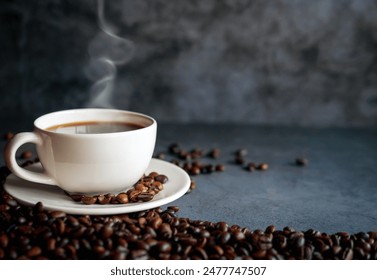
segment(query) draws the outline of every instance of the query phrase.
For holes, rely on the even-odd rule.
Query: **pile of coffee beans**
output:
[[[0,167],[0,259],[205,259],[377,259],[377,232],[363,232],[352,234],[345,232],[329,234],[310,229],[306,231],[297,231],[289,227],[278,230],[272,225],[263,230],[258,229],[254,230],[236,225],[228,225],[225,221],[215,222],[193,220],[177,216],[179,208],[172,206],[164,210],[160,208],[129,214],[105,216],[70,215],[60,211],[47,211],[40,202],[33,207],[21,205],[3,190],[3,185],[9,172],[8,168]]]
[[[76,202],[81,202],[88,205],[95,204],[125,204],[135,202],[146,202],[152,200],[159,192],[163,190],[164,186],[163,184],[168,181],[168,177],[164,174],[160,174],[157,172],[151,172],[147,175],[145,175],[131,188],[126,192],[122,192],[116,195],[112,194],[113,193],[92,196],[82,195],[75,195],[66,193],[70,198]]]

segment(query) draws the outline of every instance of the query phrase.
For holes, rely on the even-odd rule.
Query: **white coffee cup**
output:
[[[155,145],[157,129],[157,124],[154,119],[143,114],[127,111],[111,109],[75,109],[55,112],[44,115],[34,121],[34,132],[25,132],[17,134],[8,143],[5,149],[5,160],[9,169],[17,176],[26,180],[44,184],[55,185],[72,194],[99,194],[112,193],[116,194],[129,188],[140,179],[151,161]],[[73,134],[62,132],[53,131],[49,128],[71,123],[102,122],[129,123],[141,126],[141,128],[128,131],[101,133]],[[16,152],[20,146],[26,143],[36,143],[37,154],[44,169],[43,173],[33,172],[19,166],[16,160]]]

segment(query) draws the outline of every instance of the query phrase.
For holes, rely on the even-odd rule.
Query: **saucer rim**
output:
[[[175,189],[173,193],[165,197],[159,198],[160,193],[155,196],[151,201],[145,202],[140,202],[125,204],[112,204],[100,205],[96,204],[92,205],[84,205],[77,202],[67,200],[63,205],[51,205],[50,202],[46,203],[43,202],[43,198],[37,201],[32,198],[28,198],[24,196],[20,196],[12,190],[15,186],[9,183],[9,180],[15,180],[16,182],[21,180],[31,184],[42,185],[44,184],[27,181],[18,177],[13,174],[9,175],[4,183],[4,190],[11,195],[21,204],[32,206],[41,201],[44,206],[44,209],[51,211],[62,211],[68,214],[79,215],[112,215],[129,213],[142,211],[159,207],[174,201],[183,196],[188,190],[190,186],[191,179],[186,171],[172,163],[160,159],[152,158],[146,170],[146,173],[153,171],[158,171],[158,166],[164,166],[180,177],[181,182],[175,181],[172,182],[170,178],[168,182],[164,184],[166,188],[170,188],[172,183]],[[49,185],[45,187],[52,186],[56,188],[55,191],[61,191],[62,194],[65,192],[55,185]],[[37,166],[39,167],[41,163],[35,163],[27,167],[32,168]],[[66,205],[66,203],[72,203],[72,205]],[[169,178],[169,174],[166,174]]]

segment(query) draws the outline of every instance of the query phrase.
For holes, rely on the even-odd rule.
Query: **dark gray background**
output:
[[[377,124],[377,2],[370,0],[267,1],[257,0],[189,0],[183,1],[145,0],[106,1],[104,13],[108,24],[117,35],[131,40],[135,46],[132,59],[127,63],[119,66],[113,94],[108,102],[114,107],[140,111],[151,115],[161,122],[179,121],[238,122],[257,124],[281,124],[311,126],[373,126]],[[97,2],[93,0],[84,1],[64,0],[19,1],[2,0],[0,6],[0,117],[34,117],[50,111],[69,108],[91,106],[90,86],[94,83],[86,76],[84,71],[89,62],[88,47],[92,39],[103,32],[97,25]]]

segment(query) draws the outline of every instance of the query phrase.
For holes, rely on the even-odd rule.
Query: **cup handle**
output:
[[[41,173],[33,172],[19,166],[16,160],[16,153],[20,146],[27,143],[33,143],[38,146],[42,146],[42,139],[34,132],[22,132],[24,133],[19,133],[14,136],[7,144],[5,148],[5,161],[9,169],[17,176],[23,179],[34,182],[39,183],[52,185],[56,185],[55,180],[48,176],[46,172]]]

